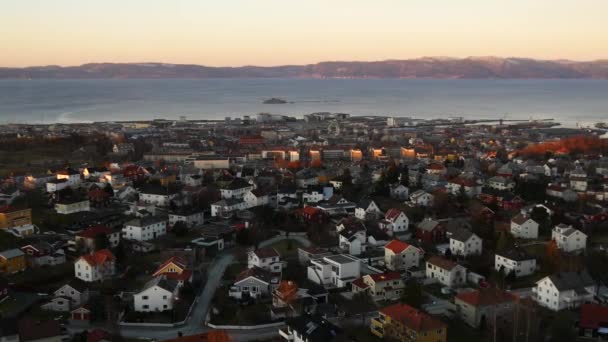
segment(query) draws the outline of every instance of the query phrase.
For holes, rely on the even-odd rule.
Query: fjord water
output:
[[[174,119],[184,115],[189,119],[220,119],[227,116],[236,117],[264,112],[296,116],[321,111],[349,113],[353,115],[376,115],[407,116],[417,118],[434,118],[457,116],[474,119],[496,119],[504,116],[508,119],[553,118],[571,128],[578,122],[588,124],[608,120],[608,80],[464,80],[460,79],[442,80],[412,79],[151,79],[106,79],[101,80],[0,80],[0,123],[39,123],[108,121],[164,118]],[[288,104],[262,104],[263,99],[278,97],[294,103]]]

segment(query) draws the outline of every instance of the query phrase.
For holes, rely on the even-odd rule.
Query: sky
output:
[[[608,0],[0,0],[0,66],[75,65],[92,62],[153,62],[201,64],[216,66],[308,64],[323,61],[361,61],[416,58],[426,56],[444,56],[457,57],[480,56],[523,57],[547,59],[595,60],[608,58]]]

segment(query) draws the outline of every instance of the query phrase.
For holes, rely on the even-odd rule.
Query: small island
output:
[[[271,98],[263,101],[263,104],[285,104],[289,102],[283,99],[277,98]]]

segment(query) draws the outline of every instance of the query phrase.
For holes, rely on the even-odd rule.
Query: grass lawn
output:
[[[18,243],[19,239],[11,234],[0,230],[0,251],[3,251],[9,249],[17,248],[19,245]]]
[[[458,319],[450,320],[447,333],[447,341],[452,342],[473,342],[482,341],[482,337],[480,333],[475,329],[470,327],[460,320]]]
[[[349,325],[344,327],[344,331],[348,337],[358,342],[377,342],[382,341],[381,339],[371,333],[369,326],[365,325]]]
[[[48,292],[49,290],[53,290],[58,286],[65,282],[69,281],[74,276],[74,267],[72,263],[68,262],[61,265],[40,267],[40,268],[29,269],[23,272],[8,276],[7,278],[9,282],[14,283],[18,286],[20,285],[29,287],[37,291]]]
[[[275,248],[282,258],[287,258],[292,257],[297,255],[297,249],[304,246],[298,241],[290,239],[286,239],[275,243],[269,246],[270,247]]]
[[[608,244],[608,229],[604,229],[604,230],[593,232],[590,237],[590,242],[593,243],[604,244]]]
[[[542,244],[538,244],[530,245],[522,247],[522,249],[523,249],[530,254],[538,259],[542,259],[545,256],[547,247],[546,244]]]
[[[430,294],[443,299],[450,300],[451,300],[452,296],[451,294],[445,294],[441,292],[441,290],[444,286],[440,284],[436,283],[424,286],[423,289],[424,290]]]

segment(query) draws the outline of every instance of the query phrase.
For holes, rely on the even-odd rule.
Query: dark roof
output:
[[[278,257],[280,256],[276,249],[275,249],[271,247],[267,247],[265,248],[261,248],[257,250],[254,251],[254,254],[260,258],[265,258]]]
[[[275,278],[278,285],[278,276],[267,270],[255,266],[245,270],[238,274],[235,282],[239,282],[247,278],[252,277],[256,278],[269,284],[271,284]]]
[[[173,194],[178,193],[178,190],[174,187],[166,187],[156,184],[146,184],[140,191],[140,193],[144,194],[163,195],[169,195]]]
[[[474,234],[473,232],[467,229],[461,228],[462,229],[457,229],[453,231],[452,230],[452,234],[450,238],[461,242],[465,242],[469,240]]]
[[[61,336],[61,327],[59,321],[53,320],[40,321],[29,318],[22,318],[18,323],[18,330],[20,337],[20,341],[29,341]]]
[[[18,333],[17,324],[17,322],[15,318],[0,318],[0,338],[15,335]]]
[[[331,341],[335,340],[342,334],[342,330],[338,327],[330,322],[318,316],[302,316],[287,320],[286,325],[298,333],[298,335],[303,337],[303,339],[312,342],[316,342]]]
[[[168,279],[164,276],[158,276],[147,282],[142,290],[143,291],[144,291],[152,287],[157,286],[166,290],[172,293],[173,293],[177,286],[178,286],[178,282],[176,280],[172,279]]]
[[[528,253],[528,252],[523,249],[515,248],[505,250],[501,251],[497,251],[496,254],[505,258],[516,261],[523,261],[532,259],[536,259]]]
[[[476,306],[487,306],[494,305],[516,301],[517,297],[515,295],[503,290],[496,288],[489,288],[485,289],[482,289],[459,293],[456,298],[461,300],[471,305]]]
[[[582,288],[595,285],[594,281],[586,271],[580,272],[562,272],[549,276],[550,279],[559,291],[570,290],[585,290]]]
[[[244,179],[242,178],[235,178],[234,180],[230,182],[227,186],[222,187],[222,189],[232,190],[237,189],[245,188],[247,187],[251,187],[252,185]]]

